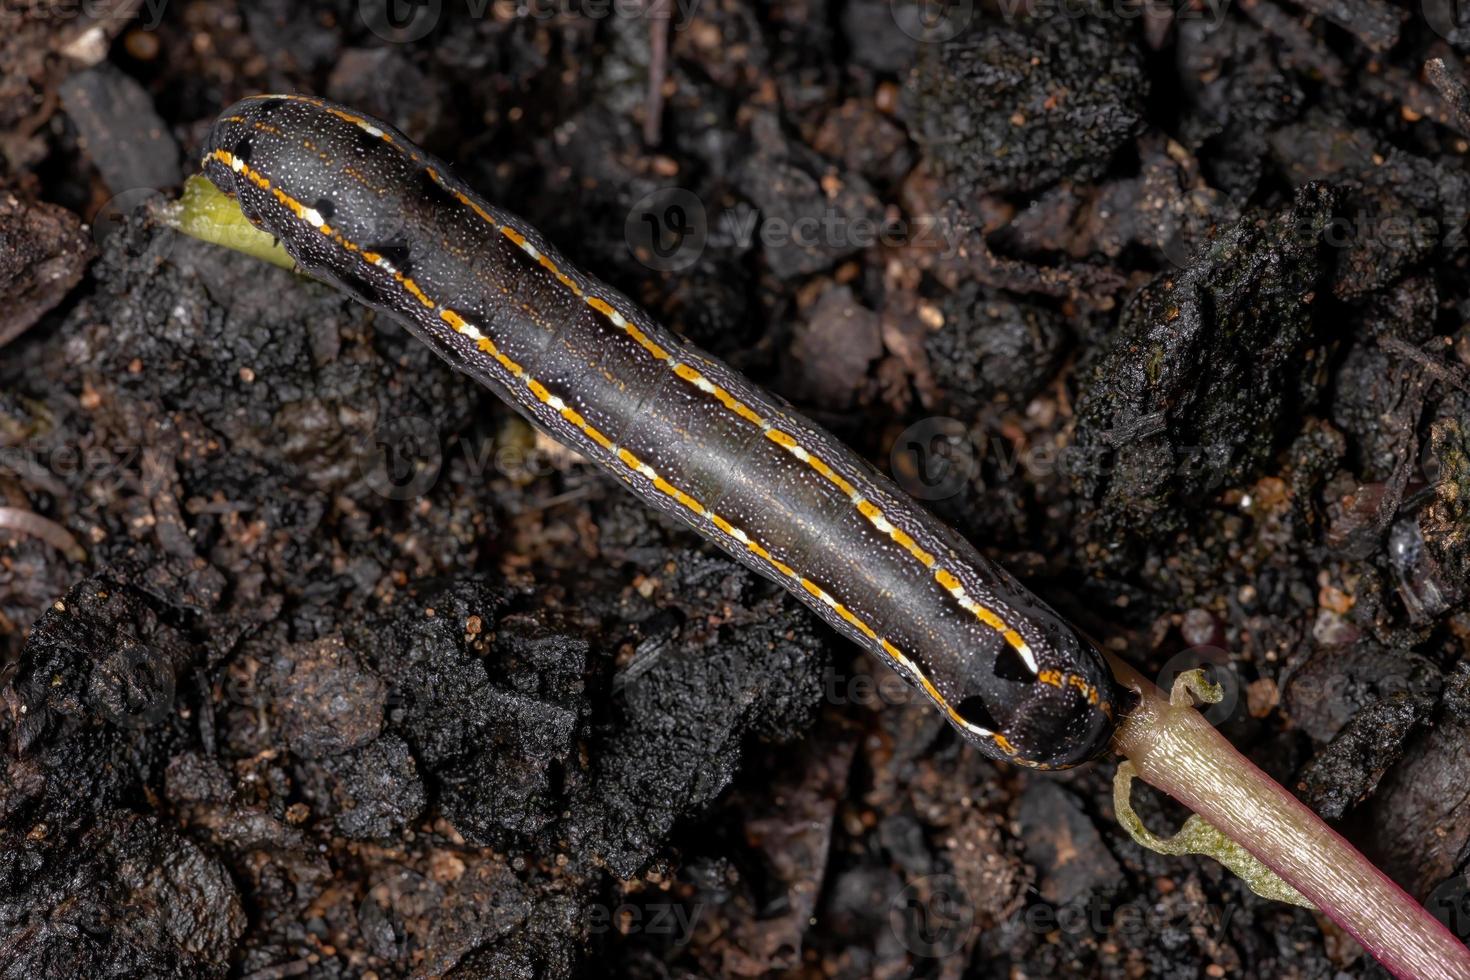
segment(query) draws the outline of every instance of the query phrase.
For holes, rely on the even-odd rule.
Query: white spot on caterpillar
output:
[[[460,331],[465,336],[475,341],[483,340],[483,336],[477,328],[472,324],[465,322]]]
[[[652,467],[646,464],[640,463],[638,470],[642,475],[651,480],[655,480],[658,479],[658,474]]]
[[[384,131],[377,127],[367,122],[359,122],[358,124],[362,130],[372,136],[380,138],[385,135]]]
[[[522,249],[532,258],[538,260],[540,259],[540,254],[536,247],[528,241],[522,240],[521,245]]]
[[[302,218],[314,228],[320,229],[325,222],[321,214],[316,210],[312,208],[307,208],[302,211]]]
[[[830,607],[835,607],[837,604],[835,599],[824,590],[819,589],[816,596],[825,604]]]
[[[383,269],[391,275],[396,275],[398,270],[386,259],[380,256],[376,259],[374,264],[378,267]]]
[[[244,162],[239,158],[232,155],[230,157],[230,165],[232,170],[237,173],[242,171],[244,168]]]
[[[610,318],[613,323],[620,328],[626,328],[628,325],[628,321],[623,317],[621,313],[614,309]]]
[[[735,527],[732,533],[732,536],[743,544],[748,544],[749,540],[748,535],[741,528]]]
[[[566,406],[565,402],[558,396],[552,395],[547,399],[546,404],[558,412],[562,411]]]
[[[961,719],[962,723],[967,730],[983,737],[990,737],[994,736],[994,732],[981,726],[972,723],[966,720]]]
[[[805,449],[798,445],[790,447],[791,453],[798,459],[805,462],[810,460],[810,455]]]
[[[694,382],[697,388],[702,391],[708,393],[713,393],[715,390],[715,386],[700,374],[695,378]]]
[[[890,535],[894,532],[895,528],[881,513],[876,513],[870,519],[871,523],[881,531]]]

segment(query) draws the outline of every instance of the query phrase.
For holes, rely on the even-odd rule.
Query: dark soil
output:
[[[639,3],[119,2],[0,5],[0,745],[0,978],[183,977],[1374,977],[1382,972],[1323,917],[1257,899],[1213,862],[1144,853],[1112,821],[1111,764],[1049,775],[1004,768],[971,752],[923,702],[777,589],[650,511],[383,319],[322,286],[166,230],[153,205],[176,194],[220,108],[257,91],[312,91],[388,118],[657,316],[834,429],[1095,637],[1161,680],[1208,662],[1229,696],[1210,714],[1234,741],[1466,936],[1470,925],[1470,295],[1464,31],[1447,4],[1249,0],[1233,5],[908,5],[903,1],[674,4],[657,119],[647,117],[658,24]],[[1179,820],[1178,808],[1140,789],[1139,812],[1159,831]]]

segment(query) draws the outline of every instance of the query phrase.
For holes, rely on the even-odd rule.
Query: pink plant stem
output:
[[[1141,696],[1141,704],[1122,722],[1114,741],[1115,748],[1134,763],[1141,778],[1181,802],[1246,849],[1307,898],[1396,976],[1418,980],[1470,980],[1470,950],[1436,919],[1303,804],[1243,756],[1193,707],[1172,705],[1158,689],[1122,662],[1110,657],[1119,680]]]

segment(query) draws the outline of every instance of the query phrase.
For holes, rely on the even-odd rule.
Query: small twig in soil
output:
[[[663,108],[663,88],[667,75],[668,40],[670,24],[671,0],[647,0],[647,12],[650,34],[649,85],[643,121],[643,134],[646,145],[657,146],[661,139],[661,124]]]
[[[0,506],[0,531],[14,531],[34,537],[47,543],[74,561],[86,561],[86,552],[73,536],[62,526],[29,510],[7,506]]]
[[[1462,80],[1451,73],[1445,61],[1440,58],[1429,59],[1425,66],[1425,75],[1451,109],[1456,127],[1462,134],[1470,135],[1470,91]]]
[[[1037,294],[1087,301],[1090,305],[1106,308],[1111,305],[1113,296],[1127,286],[1126,278],[1111,268],[1080,262],[1057,267],[1036,265],[996,255],[990,248],[982,231],[976,227],[966,211],[954,199],[945,203],[942,217],[947,241],[959,242],[958,256],[975,279],[984,284],[1025,294]]]
[[[1442,362],[1423,350],[1397,337],[1386,336],[1379,338],[1378,343],[1384,350],[1417,362],[1431,377],[1470,393],[1470,373],[1454,365]]]
[[[563,492],[543,500],[533,502],[522,507],[516,508],[512,511],[513,516],[521,516],[531,514],[540,513],[563,504],[583,499],[591,496],[594,488],[590,485],[584,485]]]

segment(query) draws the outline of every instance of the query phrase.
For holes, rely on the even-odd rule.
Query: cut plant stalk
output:
[[[1395,976],[1420,980],[1467,980],[1470,976],[1470,951],[1441,923],[1306,806],[1247,759],[1194,708],[1189,693],[1211,697],[1202,676],[1180,676],[1169,698],[1127,664],[1110,656],[1116,677],[1139,696],[1139,705],[1121,722],[1113,743],[1139,777],[1189,807],[1203,820],[1264,866],[1253,873],[1246,860],[1244,877],[1258,893],[1292,902],[1291,891],[1344,929]],[[1120,819],[1126,822],[1128,770],[1120,768]],[[1236,871],[1237,858],[1227,853],[1218,856]],[[1199,837],[1197,825],[1189,835]]]

